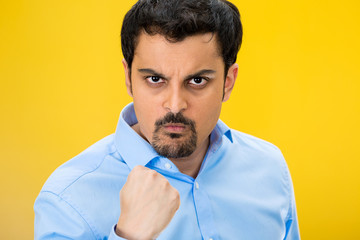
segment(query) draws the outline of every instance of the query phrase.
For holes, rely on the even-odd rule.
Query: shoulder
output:
[[[259,138],[246,133],[241,132],[233,129],[231,129],[232,139],[233,137],[233,142],[235,145],[239,145],[244,149],[252,150],[257,152],[260,154],[262,153],[274,155],[278,155],[280,154],[282,156],[280,149],[275,145],[269,142]]]
[[[232,129],[231,131],[233,140],[233,146],[239,157],[247,164],[270,174],[281,176],[287,182],[289,178],[289,171],[284,157],[280,149],[275,145],[269,142],[254,136]]]
[[[105,159],[112,156],[116,150],[113,143],[114,141],[114,133],[97,142],[70,160],[66,162],[57,168],[50,176],[44,185],[41,191],[44,192],[51,192],[59,196],[65,189],[74,184],[82,178],[88,174],[96,172],[104,162]]]
[[[128,176],[129,169],[116,149],[114,142],[114,135],[111,135],[99,141],[59,167],[53,172],[44,185],[34,204],[35,216],[35,228],[38,233],[45,234],[49,233],[47,229],[52,229],[56,234],[60,234],[64,233],[69,236],[77,235],[73,238],[90,239],[103,239],[111,225],[115,222],[119,212],[119,193]],[[66,219],[66,223],[60,222],[61,220]],[[43,230],[47,231],[44,233],[40,232]]]
[[[231,130],[233,141],[235,148],[239,149],[239,154],[242,158],[248,165],[253,166],[253,169],[259,169],[262,177],[268,176],[272,179],[276,179],[281,178],[285,188],[290,193],[292,183],[289,170],[287,164],[283,155],[280,149],[275,145],[269,142],[251,135],[235,130]]]

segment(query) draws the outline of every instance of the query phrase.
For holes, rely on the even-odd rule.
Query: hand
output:
[[[135,166],[128,176],[127,181],[120,192],[120,201],[121,213],[117,224],[116,231],[117,235],[130,240],[131,239],[142,240],[155,239],[169,223],[180,206],[180,197],[178,191],[172,187],[166,178],[157,172],[148,168],[141,166]]]

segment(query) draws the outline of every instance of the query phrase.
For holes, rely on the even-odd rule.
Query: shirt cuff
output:
[[[108,240],[126,240],[126,239],[119,236],[115,233],[116,224],[112,227]]]

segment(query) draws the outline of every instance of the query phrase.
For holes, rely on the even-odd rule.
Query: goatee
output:
[[[195,126],[195,122],[183,116],[181,112],[175,114],[169,111],[163,118],[156,121],[152,139],[151,144],[152,146],[159,155],[169,158],[180,158],[189,156],[195,151],[197,143],[197,134]],[[190,129],[190,133],[171,133],[164,131],[164,125],[171,123],[179,123]],[[167,140],[166,138],[170,138],[172,140]]]

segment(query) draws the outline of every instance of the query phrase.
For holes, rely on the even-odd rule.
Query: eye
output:
[[[190,79],[188,83],[191,85],[195,86],[196,87],[202,87],[206,85],[208,81],[205,78],[201,77],[195,77],[191,79]]]
[[[145,78],[149,84],[157,84],[164,83],[164,81],[161,77],[157,76],[149,76],[145,77]]]

